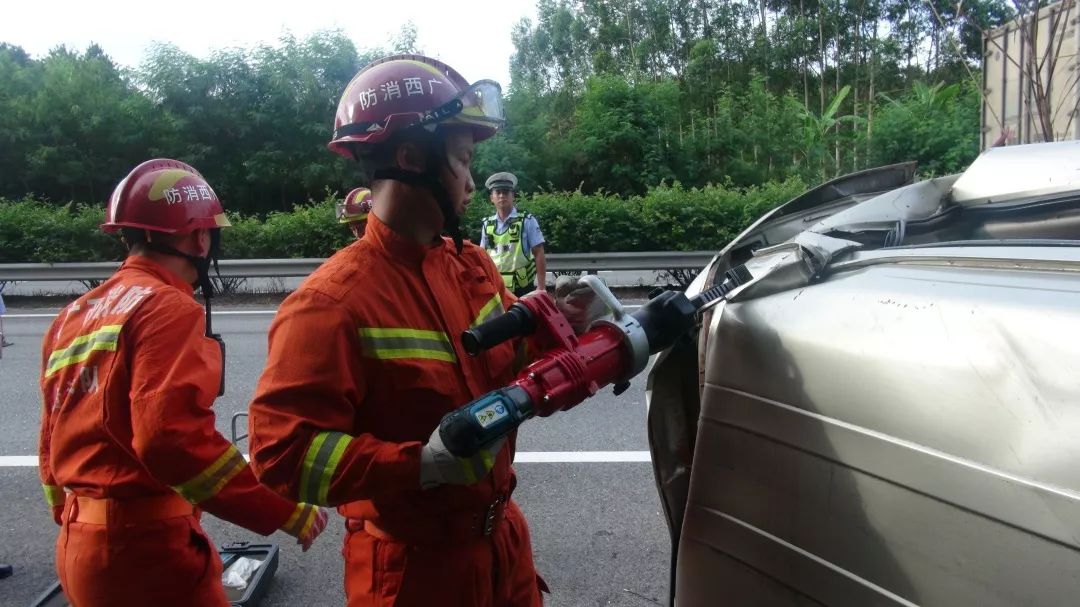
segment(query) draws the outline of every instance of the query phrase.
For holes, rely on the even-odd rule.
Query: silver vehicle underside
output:
[[[672,535],[672,601],[681,607],[701,605],[1080,605],[1080,141],[999,148],[985,153],[963,174],[915,182],[915,165],[895,165],[842,177],[809,192],[763,217],[723,250],[689,290],[698,293],[734,265],[745,264],[755,279],[705,315],[701,333],[660,355],[649,378],[649,431],[655,474]]]

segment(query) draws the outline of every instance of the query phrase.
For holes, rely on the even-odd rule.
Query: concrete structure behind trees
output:
[[[1080,36],[1078,0],[1065,0],[1046,6],[1042,6],[1035,15],[1029,3],[1014,3],[1020,10],[1017,19],[1007,25],[986,33],[984,41],[983,83],[984,95],[982,111],[981,149],[985,150],[995,144],[1006,127],[1010,132],[1005,144],[1029,143],[1080,139],[1080,118],[1077,114],[1080,107]]]

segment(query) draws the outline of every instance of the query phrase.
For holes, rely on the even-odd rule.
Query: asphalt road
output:
[[[666,604],[670,541],[647,461],[610,461],[618,459],[639,459],[646,449],[644,377],[639,377],[628,391],[616,399],[609,389],[571,412],[527,423],[519,434],[518,487],[514,495],[529,520],[538,569],[553,590],[546,603],[555,606],[633,606]],[[0,466],[0,562],[14,564],[14,576],[0,581],[0,606],[26,606],[54,580],[53,547],[57,531],[45,508],[36,469],[8,460]],[[50,311],[9,309],[4,332],[17,345],[3,350],[0,375],[0,456],[35,456],[40,412],[37,384],[40,340],[51,319],[18,317],[23,314]],[[269,538],[282,547],[281,563],[265,605],[343,605],[341,548],[343,521],[335,514],[330,529],[306,555],[281,532]],[[223,334],[228,346],[226,395],[217,400],[218,428],[228,437],[231,414],[245,409],[265,359],[266,331],[272,316],[254,309],[234,309],[215,316],[214,328]],[[207,514],[203,523],[215,542],[267,540]],[[625,452],[616,454],[597,454],[599,462],[579,462],[577,455],[557,456],[557,462],[540,463],[553,452]]]

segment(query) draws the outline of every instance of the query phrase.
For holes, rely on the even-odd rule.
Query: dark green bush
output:
[[[918,161],[920,173],[924,175],[944,175],[963,171],[979,154],[979,129],[981,98],[977,87],[957,84],[947,85],[940,83],[932,86],[916,82],[908,94],[885,105],[876,115],[873,132],[874,149],[873,164],[877,166],[906,161]]]
[[[0,199],[0,263],[30,262],[93,261],[106,261],[122,259],[124,251],[118,238],[104,233],[98,228],[104,220],[104,208],[87,205],[75,204],[58,207],[30,199],[11,201]]]
[[[580,192],[542,193],[521,197],[518,207],[537,216],[551,253],[626,251],[713,250],[721,248],[761,214],[807,189],[798,178],[743,189],[715,186],[686,189],[677,183],[651,189],[644,195],[626,199],[603,193],[586,195]],[[122,259],[124,251],[117,237],[102,233],[98,227],[104,218],[103,208],[81,205],[58,207],[33,200],[9,201],[0,199],[0,263],[102,261]],[[334,198],[297,206],[293,212],[273,212],[264,219],[230,214],[232,225],[222,236],[225,259],[325,257],[351,241],[351,233],[334,219]],[[495,212],[486,195],[478,192],[461,221],[466,235],[478,242],[483,218]]]
[[[233,258],[299,258],[326,257],[351,241],[352,236],[346,227],[337,223],[334,210],[335,199],[328,198],[322,201],[296,206],[292,212],[275,212],[266,217],[254,234],[227,234],[222,238],[226,245],[226,256]],[[244,246],[251,246],[244,241],[252,239],[256,242],[251,251],[243,255],[238,253]],[[237,245],[237,250],[233,251],[233,242]]]
[[[782,182],[771,182],[751,188],[729,188],[714,186],[687,189],[677,183],[651,189],[643,196],[635,196],[625,199],[602,193],[586,195],[579,192],[561,193],[542,193],[521,197],[517,207],[536,215],[551,252],[587,252],[697,250],[719,249],[754,220],[773,207],[794,197],[807,188],[800,179],[793,178]],[[478,241],[483,218],[494,213],[493,204],[479,197],[471,204],[463,221],[469,235]]]

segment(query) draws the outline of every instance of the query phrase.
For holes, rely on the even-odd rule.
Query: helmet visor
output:
[[[472,85],[457,98],[461,101],[461,111],[455,118],[463,122],[484,126],[499,126],[504,122],[505,118],[500,85],[496,82],[491,80],[481,80]]]

